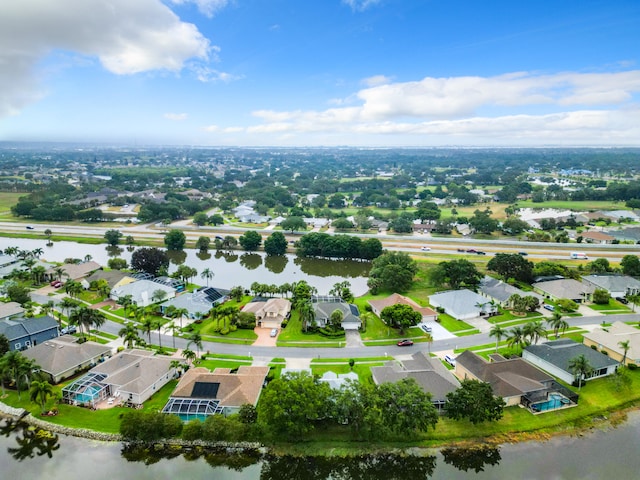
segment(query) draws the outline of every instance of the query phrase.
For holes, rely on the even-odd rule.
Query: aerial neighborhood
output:
[[[604,388],[633,390],[640,361],[639,325],[640,277],[637,177],[619,178],[626,159],[614,157],[610,173],[512,166],[499,172],[479,153],[478,169],[462,169],[455,161],[428,169],[408,157],[402,167],[375,153],[368,164],[356,152],[326,164],[341,172],[340,181],[312,168],[294,155],[267,163],[253,150],[217,159],[200,151],[188,160],[164,156],[134,159],[126,152],[107,151],[89,164],[81,153],[51,162],[49,169],[27,161],[3,172],[24,179],[5,220],[13,223],[0,253],[0,375],[8,393],[2,401],[62,419],[89,408],[97,427],[137,440],[176,436],[214,440],[305,439],[330,423],[350,440],[424,439],[455,423],[522,422],[525,414],[544,425],[587,411]],[[141,431],[142,415],[172,419],[152,433]],[[106,244],[106,257],[82,246],[85,236]],[[117,425],[105,425],[112,411],[122,411]],[[82,252],[59,258],[53,252],[67,244],[65,252]],[[361,414],[382,405],[380,417]],[[256,272],[241,278],[232,269]],[[149,164],[159,174],[146,178]],[[588,207],[589,198],[601,209]]]

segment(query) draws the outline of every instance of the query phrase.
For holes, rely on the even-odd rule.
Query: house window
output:
[[[27,340],[26,342],[25,340],[25,345],[26,347],[30,347],[31,346],[31,342]]]
[[[21,344],[22,343],[19,342],[15,343],[14,348],[16,350],[20,350],[21,348]]]

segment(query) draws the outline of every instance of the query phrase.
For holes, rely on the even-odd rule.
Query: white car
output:
[[[423,246],[422,248],[421,246],[421,251],[431,251],[431,248],[427,246]]]
[[[278,329],[277,328],[273,328],[270,333],[271,338],[272,337],[276,337],[278,333]]]

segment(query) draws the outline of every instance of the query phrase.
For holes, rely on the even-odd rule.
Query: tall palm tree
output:
[[[38,265],[33,267],[31,273],[33,280],[36,285],[40,285],[42,281],[45,276],[46,271],[45,267],[41,265]]]
[[[39,403],[41,407],[41,412],[44,413],[47,400],[53,395],[53,388],[49,382],[45,381],[40,381],[34,380],[31,385],[29,390],[30,396],[30,400],[33,402]]]
[[[162,337],[161,331],[163,324],[161,320],[159,319],[154,319],[153,322],[154,329],[157,329],[158,333],[159,343],[159,348],[162,349],[162,341],[161,337]]]
[[[77,297],[84,289],[82,286],[82,284],[74,280],[71,280],[67,281],[64,287],[66,293],[72,297]]]
[[[131,294],[129,294],[118,298],[118,302],[123,308],[125,316],[126,317],[129,312],[129,308],[134,304],[133,302],[133,298]]]
[[[531,344],[536,344],[541,337],[546,337],[546,329],[541,321],[532,321],[524,325],[523,330],[525,337],[529,338]]]
[[[551,318],[547,319],[547,322],[553,329],[556,339],[560,337],[560,332],[564,333],[569,327],[569,325],[567,321],[563,319],[562,315],[558,312],[553,312]]]
[[[302,325],[305,332],[307,331],[309,327],[314,323],[315,319],[315,311],[311,302],[308,301],[301,304],[299,308],[299,314]]]
[[[587,376],[593,372],[593,369],[585,355],[579,355],[569,360],[568,367],[570,371],[574,374],[575,378],[578,382],[578,387],[580,391],[582,382]]]
[[[79,306],[79,302],[76,300],[69,297],[65,297],[60,301],[59,305],[63,312],[66,311],[66,315],[68,319],[71,315],[71,311]]]
[[[185,308],[177,308],[175,312],[177,318],[179,318],[180,324],[180,328],[183,328],[183,317],[189,315],[189,311]]]
[[[622,365],[625,365],[627,356],[627,354],[631,346],[629,340],[625,340],[627,341],[622,341],[618,342],[618,346],[623,349],[624,353],[622,361]]]
[[[193,332],[188,338],[189,341],[187,345],[187,349],[192,344],[196,345],[197,351],[197,357],[200,357],[199,351],[203,348],[202,339],[201,335],[197,332]]]
[[[145,315],[141,322],[140,329],[142,332],[148,335],[148,343],[151,344],[151,331],[155,329],[155,324],[154,320],[151,316],[147,315]]]
[[[47,245],[52,245],[51,236],[52,238],[52,231],[48,228],[44,230],[44,233],[47,238]]]
[[[497,352],[498,350],[498,346],[501,339],[507,334],[506,330],[502,328],[499,324],[495,324],[491,329],[489,333],[490,338],[491,337],[495,337],[496,339],[495,351]]]
[[[518,347],[522,348],[526,341],[525,335],[522,327],[518,326],[509,329],[507,339],[507,343],[509,347]]]
[[[182,351],[182,355],[190,364],[194,364],[193,363],[197,357],[195,352],[189,349],[185,349]]]
[[[20,352],[14,350],[5,354],[7,364],[6,368],[9,373],[10,377],[15,384],[19,400],[21,400],[21,385],[24,379],[28,384],[32,376],[34,365],[32,361],[23,356]]]
[[[166,330],[171,332],[172,334],[173,347],[174,349],[176,348],[175,343],[176,332],[178,332],[181,330],[179,326],[177,326],[173,321],[166,326]]]
[[[137,327],[132,323],[127,323],[124,327],[119,330],[118,336],[123,338],[124,343],[128,349],[132,349],[135,343],[139,343],[141,340],[138,334],[139,333]]]
[[[206,285],[208,288],[209,284],[209,280],[211,280],[214,276],[214,275],[213,271],[209,268],[205,268],[200,274],[201,278],[206,279]]]

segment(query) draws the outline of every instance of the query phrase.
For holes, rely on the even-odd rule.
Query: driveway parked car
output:
[[[543,308],[549,311],[554,311],[555,309],[555,307],[551,305],[545,304],[544,303]]]
[[[65,327],[60,330],[60,333],[63,335],[69,334],[73,334],[77,332],[77,328],[74,326],[70,325]]]
[[[399,346],[410,346],[414,344],[415,343],[411,340],[409,339],[405,339],[400,341],[396,344]]]
[[[270,337],[276,337],[278,333],[278,329],[277,328],[273,328],[270,333]]]
[[[617,297],[614,299],[621,303],[626,305],[627,304],[630,302],[625,298],[623,297]]]

